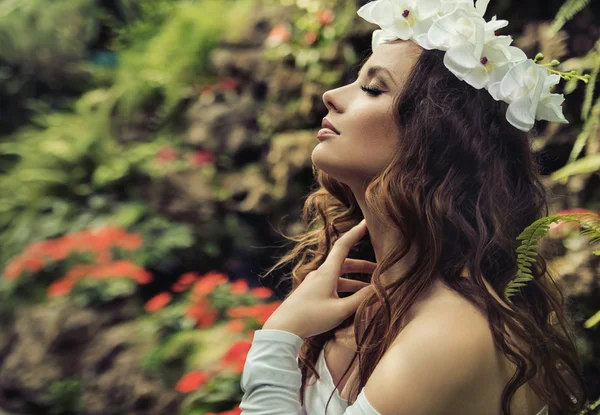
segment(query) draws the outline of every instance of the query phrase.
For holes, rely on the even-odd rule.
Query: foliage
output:
[[[518,254],[518,269],[516,277],[507,284],[504,294],[505,298],[511,303],[510,297],[518,293],[520,288],[533,278],[530,267],[534,263],[536,254],[535,249],[536,245],[539,240],[548,233],[551,224],[560,221],[569,221],[579,223],[583,229],[581,233],[587,235],[591,235],[591,242],[595,242],[600,241],[600,216],[590,213],[576,213],[572,214],[555,215],[538,219],[524,230],[516,239],[522,241],[520,246],[515,250]],[[583,218],[592,218],[596,221],[586,222]],[[600,256],[600,249],[593,253]]]
[[[81,382],[77,379],[64,379],[52,383],[48,390],[48,398],[51,403],[51,406],[49,412],[50,415],[61,415],[76,414],[80,413],[80,404]]]
[[[85,64],[88,54],[89,43],[98,36],[99,26],[96,18],[98,13],[96,2],[89,0],[60,0],[49,2],[42,0],[7,0],[0,3],[0,36],[2,47],[0,51],[0,100],[1,104],[0,119],[3,129],[10,130],[26,119],[29,112],[32,108],[40,106],[40,99],[54,107],[62,107],[64,98],[54,96],[51,91],[60,89],[64,95],[80,94],[92,80]]]
[[[311,2],[297,2],[297,7],[290,12],[289,23],[280,23],[274,26],[265,41],[266,55],[269,59],[278,61],[287,56],[293,56],[296,68],[305,70],[304,80],[318,82],[327,87],[332,87],[341,80],[341,71],[327,69],[327,65],[322,62],[323,58],[335,54],[335,49],[342,38],[346,35],[354,20],[356,9],[355,4],[351,2],[343,2],[338,8],[334,8],[335,2],[328,1],[319,3]]]
[[[148,284],[152,279],[152,275],[144,269],[143,265],[168,258],[176,249],[189,246],[193,241],[188,229],[183,225],[169,226],[169,222],[156,218],[146,221],[138,230],[142,233],[128,233],[123,229],[115,226],[84,230],[53,239],[34,242],[12,260],[4,270],[0,286],[0,295],[13,305],[21,301],[32,302],[42,301],[48,297],[59,297],[68,296],[76,303],[83,306],[95,306],[107,303],[119,298],[130,297],[137,293],[137,284]]]
[[[24,67],[32,71],[49,69],[55,66],[57,62],[68,65],[72,62],[82,60],[87,55],[87,47],[86,43],[92,39],[98,27],[95,17],[96,9],[95,2],[88,0],[76,0],[48,2],[41,0],[29,0],[25,1],[9,0],[3,2],[0,6],[0,36],[3,40],[0,56],[1,60]],[[44,77],[49,74],[42,72],[35,75]]]
[[[147,370],[159,374],[166,383],[180,392],[188,394],[182,405],[182,414],[206,413],[202,411],[226,410],[241,400],[240,378],[251,343],[248,335],[261,327],[271,314],[280,305],[279,301],[267,303],[261,301],[272,296],[271,290],[261,287],[250,289],[245,280],[229,281],[225,275],[215,271],[202,275],[192,272],[183,274],[172,287],[174,300],[154,302],[167,293],[161,293],[146,304],[148,315],[144,322],[144,332],[155,338],[156,345],[142,357],[143,367]]]
[[[558,12],[550,28],[550,34],[555,35],[564,25],[564,24],[570,20],[578,13],[582,10],[589,4],[590,0],[567,0],[561,7]]]

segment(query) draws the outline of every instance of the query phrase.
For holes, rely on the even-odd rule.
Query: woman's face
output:
[[[399,132],[393,117],[393,99],[402,89],[413,65],[423,49],[411,41],[398,40],[380,45],[363,65],[358,78],[354,83],[324,92],[323,100],[329,112],[326,117],[340,134],[323,136],[312,152],[312,160],[316,167],[338,180],[352,187],[356,186],[365,187],[372,178],[382,172],[389,162],[396,148],[396,141],[399,137]],[[363,91],[362,87],[379,91]]]

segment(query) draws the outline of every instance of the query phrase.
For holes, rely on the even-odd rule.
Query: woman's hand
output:
[[[292,294],[279,306],[262,327],[264,329],[275,329],[292,332],[302,338],[313,336],[324,332],[336,327],[356,311],[360,304],[373,290],[369,283],[339,277],[346,273],[372,273],[377,264],[373,262],[346,258],[351,248],[365,235],[367,227],[365,219],[335,241],[330,253],[322,265],[317,269],[309,273]],[[356,292],[352,295],[344,298],[338,297],[338,292]]]

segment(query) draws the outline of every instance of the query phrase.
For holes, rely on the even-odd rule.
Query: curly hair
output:
[[[533,278],[507,308],[489,293],[484,278],[505,302],[504,289],[517,272],[517,237],[530,223],[549,214],[546,191],[540,179],[540,165],[532,150],[528,134],[513,127],[506,119],[507,103],[493,99],[485,89],[478,90],[460,80],[445,67],[441,50],[422,50],[403,89],[394,99],[394,119],[402,135],[397,141],[397,150],[388,166],[368,184],[364,198],[369,211],[399,230],[403,241],[386,253],[372,274],[348,274],[348,277],[371,282],[375,290],[339,328],[353,324],[357,350],[344,376],[358,356],[358,377],[350,384],[350,403],[354,401],[386,350],[402,329],[403,318],[415,301],[427,294],[436,278],[442,278],[445,284],[473,304],[487,316],[495,344],[518,369],[502,392],[502,413],[511,415],[510,402],[517,389],[529,380],[532,388],[548,405],[550,415],[579,413],[589,399],[575,342],[573,316],[568,312],[565,297],[539,254],[532,266]],[[295,244],[263,277],[287,263],[291,266],[292,293],[308,274],[324,262],[335,240],[364,217],[350,188],[312,165],[318,187],[310,192],[303,205],[302,220],[306,230],[299,236],[284,236]],[[302,375],[300,399],[304,406],[304,391],[311,374],[320,378],[315,366],[319,354],[336,329],[305,339],[300,350],[299,365]],[[379,276],[409,253],[414,243],[418,257],[404,277],[385,288]],[[374,261],[373,247],[367,234],[348,256]],[[379,305],[370,324],[365,324],[367,311],[372,304]],[[527,347],[521,347],[509,338],[507,328],[524,342]],[[466,268],[472,279],[462,278],[461,271]],[[544,375],[534,377],[540,370]]]

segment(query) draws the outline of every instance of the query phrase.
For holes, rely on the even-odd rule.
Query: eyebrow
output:
[[[394,83],[396,86],[397,84],[389,70],[381,66],[377,66],[374,66],[370,67],[367,73],[367,77],[370,78],[374,77],[378,72],[385,72]],[[362,64],[359,70],[358,74],[359,78],[363,67]]]

